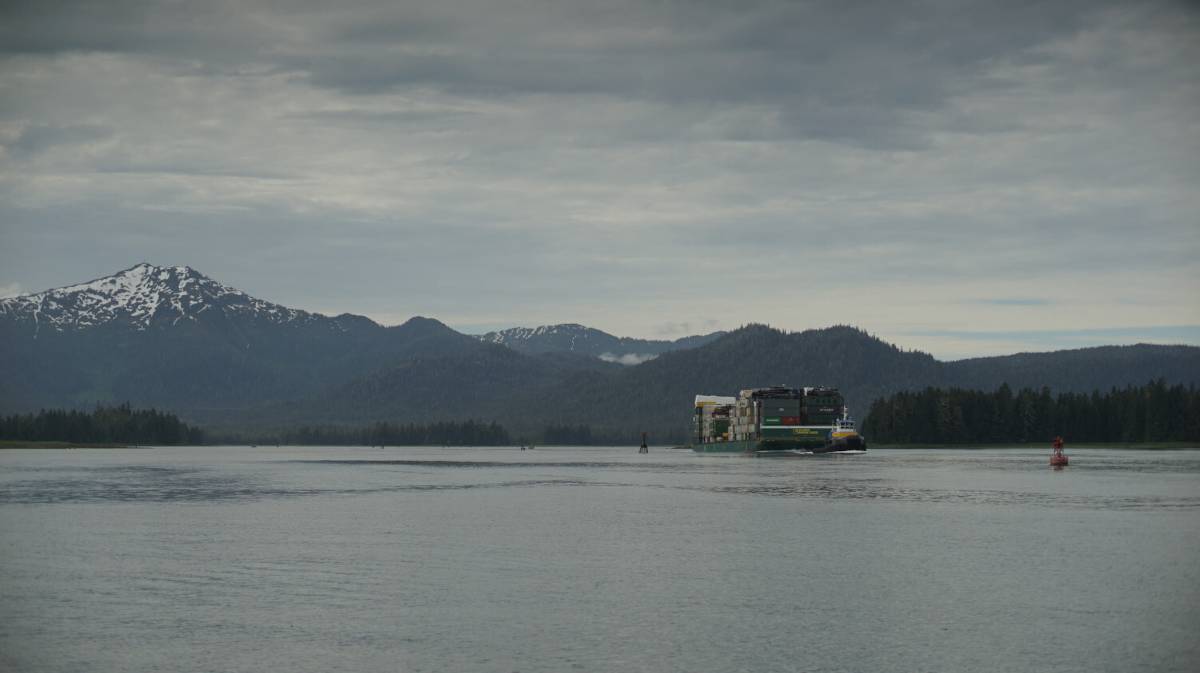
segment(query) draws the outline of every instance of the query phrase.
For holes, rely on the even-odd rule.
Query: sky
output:
[[[326,314],[359,313],[391,325],[421,314],[474,334],[502,327],[578,322],[622,336],[672,338],[760,322],[793,331],[846,323],[942,359],[1138,342],[1200,344],[1200,4],[1179,2],[1033,2],[519,1],[357,2],[195,1],[7,2],[0,10],[0,295],[24,294],[101,277],[136,264],[186,265],[262,299]]]

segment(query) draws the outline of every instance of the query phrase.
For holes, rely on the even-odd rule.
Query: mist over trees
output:
[[[1006,383],[993,393],[957,388],[945,389],[930,387],[920,391],[902,392],[875,401],[861,427],[872,444],[909,443],[951,444],[1049,442],[1054,436],[1062,436],[1069,442],[1110,442],[1115,443],[1200,441],[1200,391],[1193,385],[1168,386],[1162,378],[1141,386],[1115,387],[1106,392],[1052,394],[1049,388],[1024,388],[1014,393]]]

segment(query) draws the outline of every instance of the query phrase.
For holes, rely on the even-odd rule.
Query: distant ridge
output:
[[[1200,382],[1200,348],[1182,345],[1137,344],[1118,346],[1101,346],[1046,352],[1028,352],[1009,355],[965,359],[945,363],[950,374],[947,383],[965,388],[994,389],[1005,383],[1014,388],[1046,386],[1059,391],[1082,391],[1106,390],[1114,385],[1134,384],[1142,385],[1151,380],[1160,378],[1177,383]]]
[[[640,364],[666,352],[699,346],[713,341],[726,333],[719,331],[704,335],[689,336],[674,340],[649,340],[615,336],[597,329],[574,323],[566,323],[532,328],[520,327],[491,332],[478,336],[483,341],[501,344],[523,353],[567,352],[596,357],[607,361],[630,365]]]

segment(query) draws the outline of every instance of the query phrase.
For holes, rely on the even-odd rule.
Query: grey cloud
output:
[[[668,337],[673,336],[690,335],[714,331],[718,329],[721,321],[712,318],[695,321],[668,322],[657,325],[655,329],[655,333],[660,336]]]
[[[1043,306],[1050,305],[1052,302],[1046,299],[1034,298],[1013,297],[1003,298],[989,298],[976,300],[976,303],[987,305],[1000,306]]]
[[[223,178],[245,178],[257,180],[269,180],[280,181],[294,179],[297,175],[280,171],[260,170],[244,170],[213,162],[189,161],[177,161],[169,163],[121,160],[107,162],[96,167],[97,172],[117,174],[152,174]]]
[[[606,9],[585,3],[545,5],[522,2],[447,2],[432,6],[363,2],[332,9],[315,4],[286,9],[271,3],[80,3],[13,3],[6,9],[8,34],[0,33],[0,43],[17,52],[89,50],[159,54],[191,63],[200,54],[207,65],[227,68],[268,67],[303,75],[314,85],[356,95],[374,95],[426,88],[482,99],[533,95],[602,96],[696,107],[762,105],[775,111],[773,138],[814,139],[880,149],[920,149],[928,146],[931,127],[916,113],[947,110],[953,97],[968,88],[1005,85],[984,73],[1001,60],[1029,58],[1029,48],[1085,30],[1106,8],[1097,2],[1015,3],[987,2],[840,2],[654,3],[624,2]],[[754,137],[754,130],[742,129],[731,137]]]
[[[367,45],[377,44],[390,45],[399,42],[411,44],[433,44],[453,40],[463,22],[463,18],[438,12],[434,2],[425,7],[418,6],[400,7],[389,4],[377,16],[371,13],[349,12],[334,18],[330,27],[324,29],[323,33],[334,42]]]
[[[155,2],[147,0],[109,0],[102,2],[87,0],[17,1],[5,2],[0,11],[0,52],[15,54],[49,54],[75,52],[135,53],[167,56],[202,55],[208,58],[221,59],[256,50],[257,42],[251,39],[251,28],[261,29],[252,18],[239,10],[244,8],[240,3],[228,1],[202,2]]]
[[[146,43],[152,37],[145,34],[143,17],[148,3],[115,1],[107,3],[88,2],[84,0],[73,2],[15,1],[5,3],[0,10],[0,50],[11,53],[53,53],[77,50],[100,51],[117,51],[129,49],[132,45]]]
[[[942,114],[954,115],[956,127],[965,132],[1019,129],[1022,120],[977,119],[954,110],[952,101],[967,91],[1010,88],[1017,83],[993,72],[1003,63],[1030,64],[1047,57],[1036,48],[1086,31],[1105,17],[1108,5],[1092,2],[1012,4],[991,2],[957,3],[781,3],[741,3],[734,12],[726,6],[629,4],[618,13],[600,15],[575,6],[546,16],[515,11],[525,21],[488,22],[509,8],[473,13],[443,23],[445,40],[415,39],[403,31],[392,41],[337,40],[318,51],[288,53],[291,68],[305,72],[313,84],[357,95],[385,94],[422,86],[469,97],[599,96],[713,111],[729,107],[764,106],[774,112],[775,123],[767,130],[740,129],[724,136],[814,139],[872,148],[910,150],[926,148]],[[596,37],[572,40],[582,31],[584,21]],[[1129,73],[1115,70],[1102,75],[1121,82]]]
[[[289,115],[289,118],[357,127],[370,126],[440,126],[458,123],[479,114],[470,111],[441,109],[419,110],[380,111],[349,108],[343,109],[325,110]]]
[[[101,126],[89,125],[58,126],[42,124],[31,124],[22,129],[12,142],[5,144],[5,151],[11,155],[24,158],[34,156],[56,146],[80,144],[107,138],[113,135],[113,129]]]

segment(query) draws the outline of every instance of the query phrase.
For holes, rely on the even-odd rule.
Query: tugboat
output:
[[[847,407],[843,406],[842,416],[836,420],[834,426],[830,432],[826,450],[833,452],[856,451],[866,451],[866,440],[855,430],[855,422],[850,418]]]
[[[1053,442],[1053,452],[1050,461],[1050,465],[1057,469],[1061,469],[1069,464],[1069,459],[1063,452],[1064,441],[1060,436],[1056,436]]]

